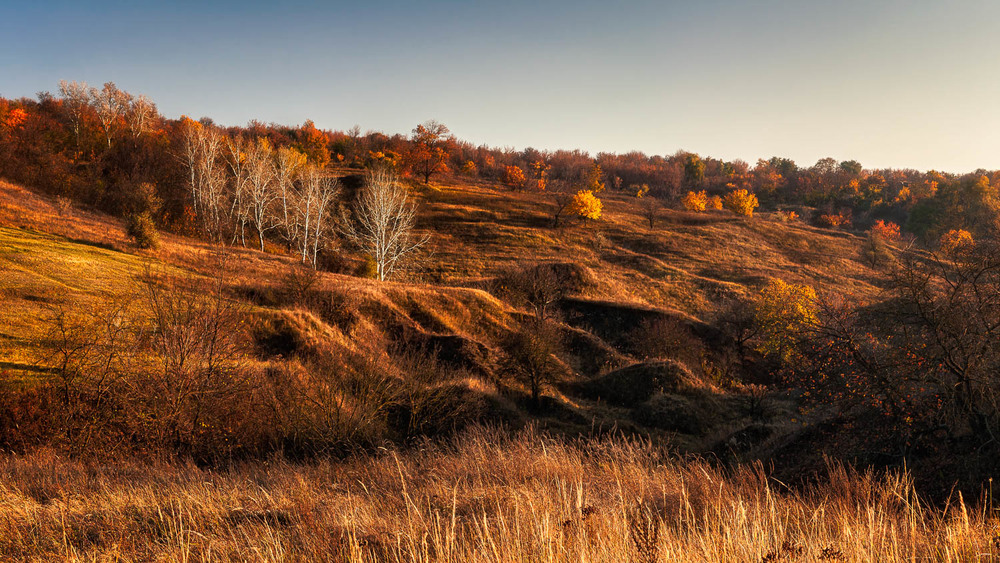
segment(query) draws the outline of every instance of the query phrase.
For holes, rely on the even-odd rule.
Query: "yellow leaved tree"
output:
[[[753,215],[754,209],[758,207],[759,203],[757,197],[746,189],[738,189],[730,192],[723,198],[722,202],[725,208],[736,214],[749,217]]]
[[[685,208],[690,211],[701,212],[705,211],[709,199],[705,191],[703,190],[698,192],[692,191],[687,192],[682,199],[682,203]]]
[[[759,352],[778,355],[787,360],[791,353],[798,337],[817,322],[817,294],[811,286],[803,284],[791,284],[779,279],[772,278],[756,298],[753,307],[753,318],[760,337]]]
[[[583,218],[595,220],[600,219],[603,207],[601,200],[594,195],[593,191],[589,190],[581,190],[575,194],[569,204],[567,211],[572,215],[576,215]]]

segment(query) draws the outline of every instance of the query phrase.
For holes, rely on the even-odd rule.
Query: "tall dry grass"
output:
[[[959,498],[943,510],[921,504],[905,474],[877,477],[834,468],[821,484],[792,493],[753,467],[725,473],[699,461],[676,461],[648,443],[619,440],[565,443],[528,432],[512,438],[478,428],[448,443],[353,460],[295,465],[279,460],[212,471],[178,463],[125,463],[92,467],[46,454],[0,459],[0,559],[100,560],[255,561],[994,561],[1000,559],[999,522],[986,510],[973,510]]]

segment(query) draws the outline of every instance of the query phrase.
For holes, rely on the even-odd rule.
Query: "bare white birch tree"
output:
[[[221,240],[223,223],[227,217],[227,198],[225,164],[223,160],[223,144],[225,137],[217,129],[187,119],[184,126],[181,158],[188,169],[188,182],[196,215],[200,218],[205,232],[214,240]]]
[[[295,243],[299,238],[299,232],[300,224],[298,220],[296,209],[302,203],[294,201],[296,193],[294,183],[299,171],[306,163],[306,156],[293,148],[284,147],[277,149],[275,170],[277,189],[281,204],[281,215],[280,219],[284,232],[285,239],[290,249],[295,248]]]
[[[63,105],[69,118],[74,133],[76,145],[77,157],[79,157],[80,147],[80,139],[81,129],[85,113],[90,104],[90,90],[86,82],[69,82],[62,80],[59,84],[60,94],[63,100]]]
[[[231,202],[229,215],[234,224],[233,235],[233,245],[238,239],[245,248],[246,244],[245,229],[249,221],[250,209],[247,193],[250,180],[249,176],[250,158],[248,147],[253,146],[241,135],[237,135],[231,138],[227,138],[228,167],[231,174],[231,192],[230,196]]]
[[[372,258],[376,264],[379,281],[389,279],[406,258],[428,242],[428,236],[415,236],[413,232],[416,220],[416,205],[412,203],[405,187],[399,185],[397,176],[387,169],[377,169],[369,172],[364,186],[354,206],[352,219],[344,223],[345,235]]]
[[[117,125],[119,118],[123,117],[128,109],[130,101],[130,94],[117,88],[113,82],[106,82],[101,90],[94,88],[90,89],[91,102],[96,112],[107,141],[108,148],[111,148],[112,140],[117,130]]]
[[[318,250],[328,236],[330,217],[330,206],[340,192],[340,185],[338,181],[323,172],[318,166],[307,165],[300,170],[299,188],[297,192],[297,207],[300,226],[297,244],[303,262],[309,261],[314,268],[318,266]]]
[[[144,133],[150,130],[154,121],[157,117],[158,113],[155,103],[150,100],[146,95],[140,95],[136,97],[129,96],[128,106],[125,116],[130,132],[134,138],[138,138]]]
[[[272,148],[265,138],[260,138],[248,148],[246,155],[246,171],[248,180],[245,195],[250,218],[258,234],[260,250],[264,252],[264,244],[265,234],[277,224],[274,207],[278,197],[275,166]]]

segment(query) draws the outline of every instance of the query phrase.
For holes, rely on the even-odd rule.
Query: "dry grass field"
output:
[[[688,562],[871,561],[886,562],[938,561],[943,562],[996,561],[1000,556],[1000,519],[970,508],[958,497],[942,510],[923,505],[905,475],[856,474],[833,465],[820,483],[794,489],[768,478],[759,466],[724,472],[701,461],[681,461],[647,442],[617,439],[567,443],[543,437],[529,430],[514,437],[478,428],[445,443],[340,462],[293,464],[280,460],[208,470],[185,464],[134,461],[92,466],[45,453],[0,459],[0,556],[5,560],[133,561],[381,561],[504,562],[515,561]]]

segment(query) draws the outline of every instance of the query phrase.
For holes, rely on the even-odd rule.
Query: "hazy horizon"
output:
[[[423,3],[383,2],[376,5],[216,3],[207,8],[194,3],[102,2],[89,6],[66,3],[10,6],[0,30],[0,96],[20,97],[57,89],[59,79],[86,81],[94,86],[110,80],[128,92],[148,94],[166,117],[204,116],[226,125],[244,125],[251,120],[297,125],[310,118],[322,129],[345,130],[356,124],[363,129],[406,134],[419,122],[437,118],[462,140],[500,147],[670,154],[682,149],[725,160],[788,157],[804,168],[824,157],[859,160],[866,168],[911,168],[962,173],[981,168],[1000,169],[1000,109],[994,101],[1000,94],[1000,41],[990,28],[1000,15],[1000,5],[975,0],[941,5],[925,1],[869,3],[852,0],[841,3],[764,1],[751,5],[720,1],[693,3],[636,2],[620,6],[591,2],[512,3],[485,6],[447,0]]]

